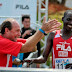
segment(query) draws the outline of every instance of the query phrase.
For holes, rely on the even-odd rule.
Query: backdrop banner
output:
[[[30,15],[31,19],[31,23],[32,22],[36,23],[37,11],[37,0],[0,0],[0,24],[4,21],[2,20],[6,20],[5,19],[10,17],[15,18],[20,22],[21,23],[21,22],[20,21],[21,19],[21,16],[25,14],[26,14]],[[31,24],[32,27],[34,27],[34,24]],[[18,20],[18,16],[19,18],[20,20]],[[21,24],[19,24],[21,25],[23,24]]]

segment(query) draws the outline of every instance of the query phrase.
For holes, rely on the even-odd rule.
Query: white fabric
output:
[[[6,67],[10,66],[9,65],[10,56],[12,55],[8,54],[7,55],[7,62]]]

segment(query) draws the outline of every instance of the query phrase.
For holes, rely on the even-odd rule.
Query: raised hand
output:
[[[44,17],[43,22],[41,29],[43,30],[47,33],[52,32],[52,31],[60,29],[61,28],[57,28],[61,26],[61,23],[56,20],[57,19],[49,20],[50,21],[46,22],[46,17]]]

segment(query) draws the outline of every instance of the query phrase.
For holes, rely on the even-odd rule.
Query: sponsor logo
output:
[[[64,51],[71,51],[70,43],[67,43],[66,41],[64,42],[58,42],[62,44],[57,44],[56,46],[56,50],[60,49]],[[66,46],[66,47],[65,48],[65,46]]]
[[[58,56],[61,57],[68,57],[68,51],[58,51]]]
[[[69,63],[69,59],[58,59],[57,58],[56,63]]]
[[[20,5],[16,5],[16,9],[29,9],[29,6],[27,4],[26,6]]]

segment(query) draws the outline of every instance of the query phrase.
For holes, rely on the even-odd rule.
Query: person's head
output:
[[[67,10],[64,14],[64,18],[63,16],[62,20],[64,24],[64,26],[63,27],[69,30],[70,29],[72,29],[72,10]]]
[[[22,23],[24,27],[25,28],[29,28],[30,26],[30,15],[23,15],[22,18]]]
[[[15,19],[11,18],[9,18],[5,20],[1,25],[1,35],[5,38],[9,39],[13,41],[17,41],[17,38],[20,37],[21,33],[20,32],[20,27],[18,23]]]

